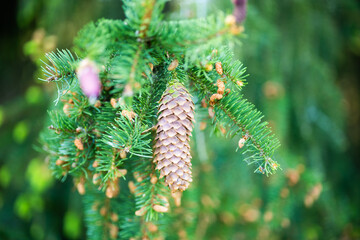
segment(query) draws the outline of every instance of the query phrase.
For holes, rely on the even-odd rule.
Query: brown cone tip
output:
[[[184,191],[192,181],[190,147],[189,142],[193,126],[194,116],[194,104],[189,93],[183,85],[176,80],[174,80],[169,85],[163,94],[159,104],[157,130],[156,134],[154,150],[154,161],[156,164],[156,169],[160,170],[160,176],[165,178],[165,182],[173,192],[178,191]]]

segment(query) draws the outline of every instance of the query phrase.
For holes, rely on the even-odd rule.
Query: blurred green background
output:
[[[197,239],[360,239],[360,157],[359,97],[360,57],[360,4],[354,0],[337,1],[333,0],[288,0],[270,1],[250,0],[245,25],[246,34],[241,47],[234,47],[237,55],[247,68],[249,75],[245,95],[263,112],[283,144],[277,155],[283,171],[268,178],[252,173],[235,150],[238,139],[231,140],[231,144],[213,135],[197,131],[194,138],[197,144],[197,151],[204,153],[195,157],[202,163],[197,185],[201,186],[201,212],[196,230]],[[37,152],[39,131],[44,127],[47,109],[54,99],[54,86],[36,80],[41,74],[39,70],[44,53],[59,48],[71,48],[73,38],[81,27],[88,22],[102,17],[115,19],[123,17],[121,0],[19,0],[9,2],[1,16],[0,67],[0,239],[85,239],[83,213],[80,198],[73,188],[71,180],[61,183],[53,179],[43,156]],[[232,13],[232,1],[213,0],[185,1],[170,1],[164,11],[170,19],[203,17],[221,10],[227,13]]]

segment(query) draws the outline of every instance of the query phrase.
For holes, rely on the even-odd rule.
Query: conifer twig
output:
[[[139,36],[143,39],[147,37],[147,32],[149,28],[151,21],[151,19],[155,3],[156,3],[156,0],[147,0],[144,5],[145,5],[146,10],[144,15],[142,19],[142,24],[141,22]]]
[[[150,24],[154,6],[156,1],[154,0],[147,0],[144,5],[145,5],[146,10],[144,15],[142,19],[142,23],[140,25],[140,30],[139,35],[140,39],[144,39],[146,38],[148,29]],[[132,87],[134,86],[135,82],[135,77],[137,66],[138,65],[140,56],[143,49],[143,42],[141,41],[134,57],[133,63],[131,67],[129,78],[129,82]]]
[[[257,149],[258,153],[252,155],[247,159],[254,159],[248,163],[250,164],[258,161],[262,158],[261,163],[255,171],[257,171],[261,173],[272,174],[279,166],[270,156],[279,145],[278,140],[270,135],[270,130],[266,126],[267,123],[260,123],[261,118],[260,113],[252,109],[252,108],[247,102],[243,101],[238,101],[242,99],[236,96],[234,101],[229,100],[229,97],[235,93],[231,93],[225,98],[219,99],[213,103],[214,107],[219,107],[232,122],[236,126],[241,130],[240,132],[246,134],[243,136],[246,140],[248,139],[252,142],[254,147]],[[216,92],[216,87],[211,84],[206,84],[204,80],[199,80],[199,76],[193,73],[189,73],[191,78],[200,88],[203,93],[205,93],[205,96]],[[233,114],[233,110],[235,112],[241,111],[241,109],[246,109],[246,115],[249,119],[245,120],[248,122],[251,120],[250,124],[243,124],[238,117]],[[230,111],[229,106],[223,104],[224,99],[228,99],[228,103],[230,103],[231,109]],[[243,153],[248,152],[252,154],[252,150],[248,150]],[[202,70],[201,75],[207,75]],[[251,130],[247,128],[251,125]],[[261,138],[261,143],[257,141]],[[258,136],[254,137],[256,133]]]

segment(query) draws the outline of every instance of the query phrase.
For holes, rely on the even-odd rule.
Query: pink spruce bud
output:
[[[92,61],[86,58],[86,59],[82,60],[77,70],[77,74],[80,84],[80,86],[83,92],[89,99],[90,103],[95,103],[95,102],[101,91],[101,84],[99,76],[99,71],[95,63]]]
[[[234,8],[233,15],[235,16],[236,20],[236,22],[240,24],[241,23],[243,22],[246,16],[246,10],[247,0],[233,0]]]

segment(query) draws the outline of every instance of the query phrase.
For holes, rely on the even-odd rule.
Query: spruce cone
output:
[[[155,157],[153,161],[157,164],[156,169],[160,169],[160,177],[165,176],[165,182],[173,192],[178,191],[183,191],[188,188],[189,185],[192,180],[190,158],[191,160],[189,140],[193,126],[194,116],[194,104],[189,93],[183,85],[176,80],[174,80],[169,85],[161,98],[158,112],[157,135],[155,139],[156,141],[154,153]]]

